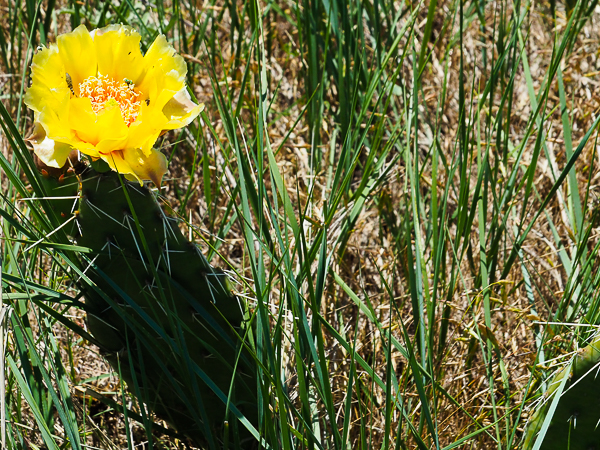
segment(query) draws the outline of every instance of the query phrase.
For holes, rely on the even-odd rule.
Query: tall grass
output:
[[[256,352],[261,383],[259,432],[269,448],[440,448],[518,448],[530,407],[545,389],[547,377],[594,334],[600,313],[596,194],[596,111],[581,99],[584,91],[576,80],[599,75],[582,72],[582,52],[594,51],[581,35],[598,21],[594,2],[585,0],[569,6],[526,2],[396,2],[388,0],[352,0],[158,2],[43,2],[4,0],[0,37],[2,148],[2,308],[4,348],[6,448],[133,447],[141,440],[171,448],[181,445],[176,434],[152,424],[133,397],[118,384],[104,390],[91,388],[94,381],[107,381],[96,368],[93,380],[79,376],[101,360],[81,319],[85,306],[77,288],[83,271],[75,256],[85,250],[69,244],[45,194],[24,139],[32,120],[21,102],[35,48],[83,22],[90,28],[126,22],[140,31],[144,50],[162,32],[188,61],[188,85],[207,106],[202,118],[179,134],[169,134],[161,144],[171,160],[171,178],[164,193],[213,263],[230,269],[239,294],[246,298],[256,326]],[[115,428],[106,435],[96,429],[104,417],[116,417]]]

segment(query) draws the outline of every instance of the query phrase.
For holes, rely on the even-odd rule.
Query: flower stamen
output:
[[[122,117],[128,127],[137,119],[141,102],[137,99],[140,95],[139,91],[134,90],[134,83],[130,80],[126,79],[122,82],[110,78],[106,75],[99,75],[98,77],[92,76],[89,77],[79,84],[80,97],[86,97],[91,100],[92,108],[96,114],[108,107],[119,106]]]

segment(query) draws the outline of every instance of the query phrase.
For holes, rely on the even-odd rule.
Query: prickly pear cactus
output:
[[[549,409],[554,395],[564,378],[568,377],[562,393],[540,449],[545,450],[600,450],[600,365],[600,337],[596,337],[589,345],[580,350],[570,366],[563,369],[554,377],[546,394],[544,404],[534,415],[528,425],[525,436],[524,450],[533,448]]]
[[[237,419],[233,407],[256,427],[257,419],[256,392],[257,388],[255,363],[248,350],[250,340],[244,320],[245,307],[231,292],[226,275],[210,266],[197,247],[182,235],[175,220],[165,215],[152,192],[146,188],[120,180],[116,172],[98,173],[89,169],[77,176],[78,184],[73,183],[74,176],[56,181],[55,177],[45,176],[45,185],[60,197],[78,190],[80,198],[71,232],[79,245],[91,249],[85,273],[95,286],[85,288],[89,330],[100,343],[106,358],[127,383],[131,392],[144,401],[150,410],[189,437],[198,445],[208,445],[212,448],[253,448],[257,442]],[[71,202],[56,203],[60,217],[71,216]]]

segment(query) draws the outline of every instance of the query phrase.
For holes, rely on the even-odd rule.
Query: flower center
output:
[[[115,80],[105,75],[99,75],[98,77],[90,76],[81,83],[79,85],[80,96],[90,98],[93,110],[96,114],[108,107],[119,106],[122,117],[128,127],[134,122],[139,114],[140,101],[136,99],[140,96],[140,92],[135,92],[133,83],[129,80],[125,79],[121,82]]]

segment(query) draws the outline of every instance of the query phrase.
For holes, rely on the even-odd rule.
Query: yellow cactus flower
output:
[[[151,180],[158,186],[166,170],[167,162],[165,156],[153,147],[158,137],[165,131],[186,126],[201,112],[204,106],[195,104],[185,88],[186,66],[182,57],[178,55],[163,35],[158,36],[144,56],[140,49],[140,35],[131,28],[123,25],[113,25],[89,32],[83,24],[71,32],[59,36],[56,43],[37,52],[32,62],[32,82],[25,96],[25,104],[34,111],[35,123],[33,134],[29,139],[37,156],[49,167],[62,167],[71,151],[75,149],[95,160],[101,158],[114,170],[124,174],[130,179]]]

